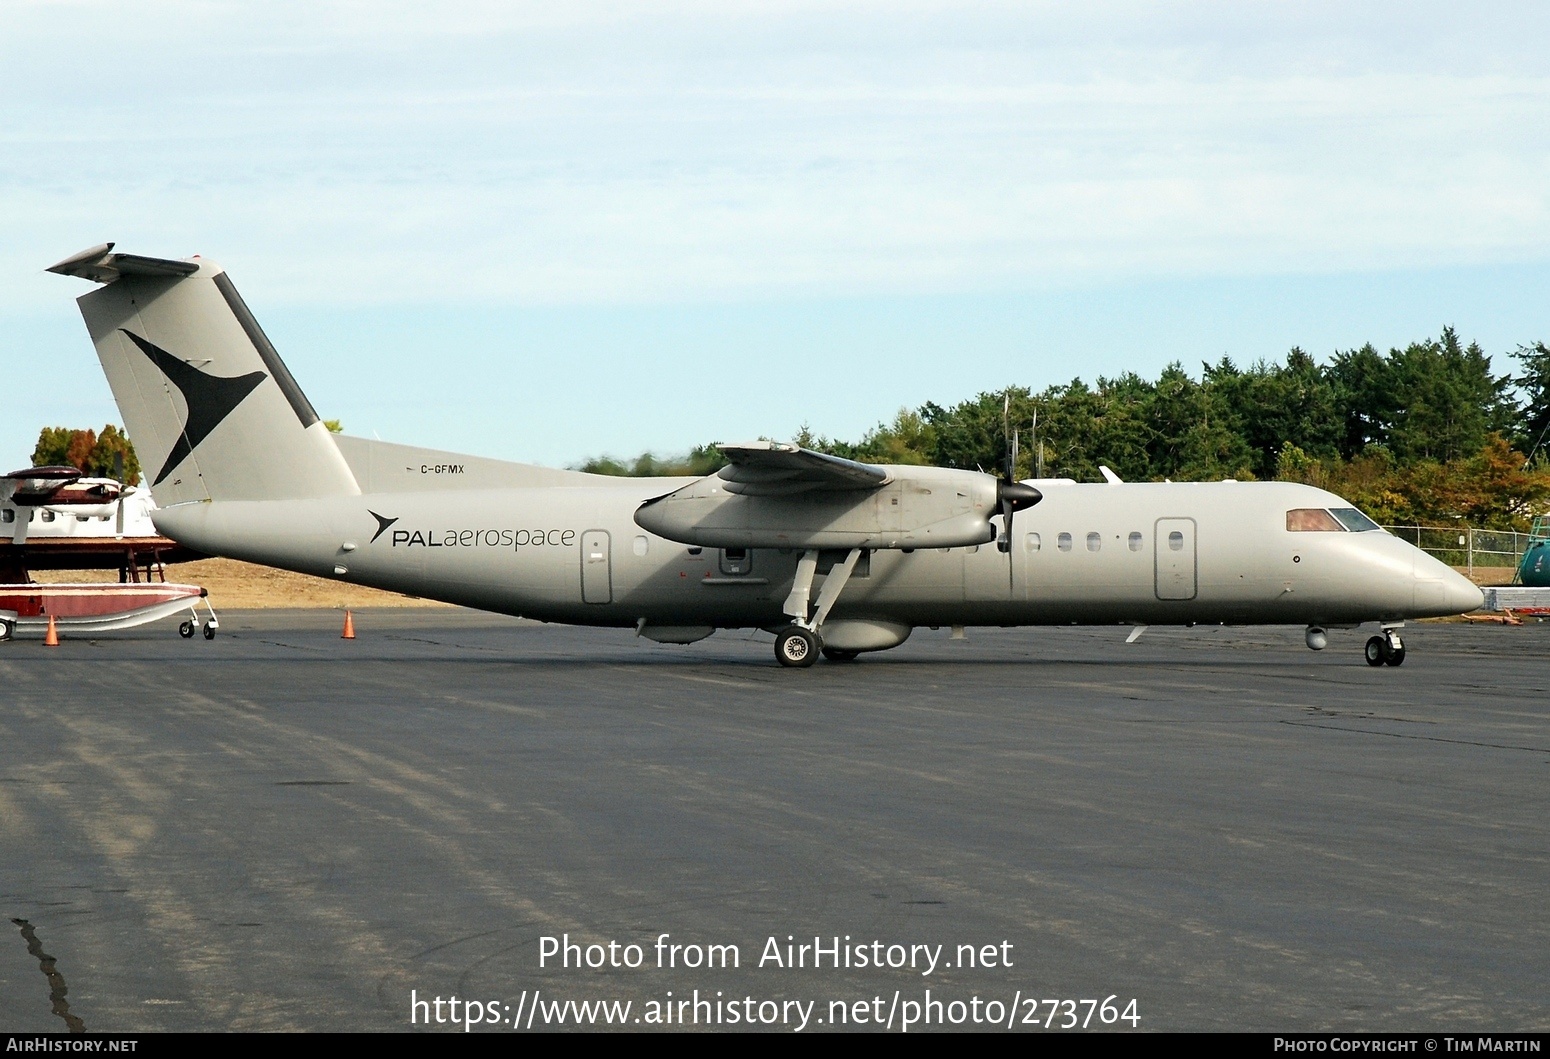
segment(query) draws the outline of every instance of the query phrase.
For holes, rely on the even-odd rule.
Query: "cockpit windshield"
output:
[[[1323,509],[1308,508],[1289,510],[1286,514],[1286,527],[1289,532],[1362,532],[1381,529],[1378,525],[1355,508]]]
[[[1331,509],[1330,513],[1344,525],[1346,529],[1352,532],[1363,532],[1381,529],[1376,523],[1357,509],[1353,508],[1340,508],[1338,509]]]

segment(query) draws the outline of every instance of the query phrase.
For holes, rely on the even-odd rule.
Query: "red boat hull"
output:
[[[168,583],[34,584],[0,584],[0,617],[15,622],[19,631],[45,627],[51,616],[59,628],[79,631],[102,631],[132,627],[192,608],[206,594],[203,588],[195,585]]]

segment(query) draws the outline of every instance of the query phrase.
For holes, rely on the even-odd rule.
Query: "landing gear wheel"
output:
[[[860,652],[853,650],[845,650],[824,646],[822,650],[823,657],[832,662],[854,662],[858,657]]]
[[[1385,664],[1389,651],[1386,640],[1380,636],[1372,636],[1365,645],[1365,658],[1369,666],[1378,667]]]
[[[183,639],[192,638],[195,633],[195,625],[193,621],[185,620],[179,626],[179,634]]]
[[[815,634],[808,630],[798,626],[791,626],[784,629],[777,635],[775,643],[775,654],[778,661],[782,666],[804,668],[813,665],[820,651],[820,642]]]
[[[203,628],[203,633],[204,637],[207,641],[211,641],[215,638],[216,632],[216,626],[214,622],[206,622]]]
[[[1405,647],[1397,632],[1391,632],[1386,635],[1385,642],[1386,651],[1384,661],[1390,666],[1397,667],[1404,663],[1405,656]]]

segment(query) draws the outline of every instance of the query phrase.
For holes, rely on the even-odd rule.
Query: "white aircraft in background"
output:
[[[0,642],[19,632],[46,635],[51,623],[63,634],[91,634],[126,629],[188,611],[178,631],[191,639],[200,623],[196,605],[203,602],[210,615],[204,626],[205,639],[213,639],[219,622],[201,586],[166,582],[164,563],[198,557],[157,532],[149,515],[154,506],[150,494],[111,478],[92,477],[71,466],[29,467],[0,476],[0,607]],[[34,570],[118,570],[118,582],[37,583],[31,575]]]
[[[1399,665],[1406,655],[1399,631],[1406,619],[1462,613],[1482,605],[1480,590],[1441,562],[1383,531],[1338,495],[1292,483],[1077,483],[1062,478],[1009,483],[984,473],[926,467],[871,465],[770,442],[720,446],[731,464],[705,478],[617,478],[531,466],[329,434],[221,267],[205,259],[171,260],[119,254],[104,243],[49,269],[103,284],[78,302],[125,423],[149,472],[158,529],[197,551],[543,621],[623,627],[660,642],[691,643],[723,628],[761,628],[775,634],[775,656],[784,666],[810,666],[820,652],[835,662],[898,646],[919,626],[1130,624],[1132,641],[1147,625],[1278,624],[1305,626],[1308,647],[1323,649],[1329,627],[1381,626],[1365,647],[1369,664]]]

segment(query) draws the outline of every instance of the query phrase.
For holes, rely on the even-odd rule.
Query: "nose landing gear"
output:
[[[1396,667],[1404,663],[1405,655],[1405,648],[1397,629],[1386,629],[1381,635],[1370,637],[1365,646],[1365,659],[1370,666],[1376,667],[1387,665]]]

